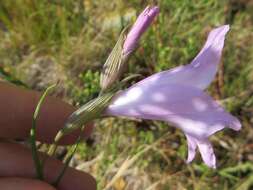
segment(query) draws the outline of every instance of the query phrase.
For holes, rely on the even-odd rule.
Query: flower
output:
[[[136,21],[128,34],[124,43],[123,48],[123,54],[125,55],[129,55],[136,47],[142,34],[145,32],[154,19],[158,14],[159,13],[159,9],[157,6],[153,7],[147,6],[144,10],[138,17]]]
[[[121,92],[114,97],[111,103],[105,112],[105,115],[134,117],[138,118],[165,121],[181,129],[184,133],[187,139],[188,147],[188,154],[187,163],[191,162],[195,157],[197,146],[201,154],[203,160],[208,167],[216,168],[216,158],[211,144],[207,138],[216,132],[221,130],[226,127],[232,128],[237,131],[242,127],[239,120],[227,112],[207,94],[203,91],[211,82],[214,78],[216,72],[220,61],[226,33],[229,31],[229,25],[224,25],[211,31],[203,48],[190,64],[184,66],[180,66],[172,69],[155,74],[137,83],[131,87]]]

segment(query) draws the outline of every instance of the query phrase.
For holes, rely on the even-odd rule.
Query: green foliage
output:
[[[79,80],[80,78],[83,87],[79,89],[78,90],[74,96],[77,97],[77,101],[81,104],[83,104],[94,98],[98,96],[100,89],[99,81],[100,79],[100,72],[96,71],[87,70],[79,75]]]
[[[48,45],[58,43],[63,45],[66,43],[70,36],[78,33],[86,20],[83,8],[81,1],[77,1],[75,2],[67,0],[59,1],[51,1],[43,0],[39,1],[33,0],[18,0],[14,2],[12,1],[5,0],[1,1],[0,10],[0,19],[8,31],[12,31],[11,36],[14,43],[18,40],[21,40],[28,45],[35,45],[40,47],[44,45]],[[18,36],[15,36],[18,32]],[[18,37],[21,39],[16,39]]]

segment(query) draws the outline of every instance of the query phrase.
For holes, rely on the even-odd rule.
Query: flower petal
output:
[[[186,135],[188,146],[188,154],[187,163],[189,163],[194,159],[196,152],[196,148],[198,147],[202,158],[204,162],[207,166],[212,168],[216,168],[216,158],[214,152],[214,151],[211,144],[208,140],[209,139],[200,140],[193,137],[187,134]]]
[[[210,142],[206,139],[207,140],[201,140],[203,141],[197,140],[197,145],[199,149],[201,156],[205,164],[210,167],[215,169],[216,167],[216,159],[213,148]]]
[[[120,93],[114,97],[111,105],[107,108],[106,113],[108,115],[133,117],[145,119],[158,120],[166,121],[183,130],[187,134],[198,139],[204,139],[227,126],[235,130],[240,130],[241,125],[238,119],[228,113],[220,106],[208,95],[199,89],[194,87],[174,84],[169,84],[165,85],[156,86],[152,85],[150,86],[144,85],[135,85],[128,89]]]
[[[137,85],[143,84],[150,85],[157,85],[173,83],[177,84],[181,84],[196,87],[202,89],[206,89],[211,82],[214,78],[217,71],[218,65],[220,61],[226,33],[230,30],[228,25],[225,25],[212,30],[208,36],[207,40],[203,48],[190,64],[181,66],[165,71],[155,74],[136,84]]]
[[[187,163],[193,162],[192,161],[194,158],[196,154],[197,143],[195,139],[189,135],[185,134],[187,135],[185,135],[187,139],[188,149],[188,154]]]

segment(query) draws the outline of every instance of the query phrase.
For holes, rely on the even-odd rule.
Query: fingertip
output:
[[[73,189],[78,190],[96,190],[97,188],[97,184],[95,178],[89,174],[69,167],[65,172],[60,182],[57,187],[57,189],[62,190],[69,190]],[[61,170],[63,166],[61,163],[59,166],[59,162],[55,162],[51,160],[45,164],[45,173],[46,179],[48,182],[53,183]]]
[[[17,177],[8,177],[4,178],[0,178],[0,185],[1,189],[8,190],[56,190],[55,188],[48,184],[44,182],[34,179],[23,178]]]
[[[12,176],[16,176],[20,178],[36,178],[36,173],[34,168],[34,164],[32,159],[32,155],[29,149],[23,146],[17,144],[11,143],[7,143],[2,142],[0,145],[0,176],[2,177],[11,178]],[[56,190],[96,190],[96,182],[94,178],[89,174],[69,167],[64,174]],[[54,158],[49,157],[44,164],[44,173],[45,181],[49,184],[53,184],[59,175],[62,170],[64,166],[60,161]],[[0,183],[0,189],[3,189],[1,185]],[[10,190],[15,190],[14,188]],[[24,190],[29,190],[28,188]]]
[[[1,106],[0,113],[3,117],[0,118],[0,138],[17,139],[24,139],[29,138],[30,130],[32,126],[32,117],[37,104],[41,96],[41,93],[29,90],[19,88],[15,86],[0,82],[0,104]],[[36,123],[36,137],[38,141],[49,144],[53,142],[56,135],[58,131],[64,127],[64,125],[68,118],[76,109],[75,107],[55,97],[47,96],[41,107]],[[80,134],[80,129],[63,138],[60,144],[71,144],[75,143],[76,139]],[[84,137],[87,138],[91,134],[92,128],[90,123],[84,131]]]
[[[94,128],[94,124],[92,123],[87,123],[85,127],[83,132],[81,134],[81,130],[79,129],[75,130],[75,131],[65,136],[60,140],[59,145],[68,145],[73,144],[75,143],[77,138],[80,136],[85,140],[87,140],[90,136],[92,133]],[[52,143],[54,141],[52,140],[48,143]]]
[[[95,126],[94,125],[93,123],[87,123],[84,129],[83,135],[84,139],[88,139],[91,135]]]
[[[88,174],[81,171],[76,170],[72,168],[68,168],[68,169],[61,181],[58,187],[60,190],[68,190],[72,189],[72,188],[78,190],[96,190],[97,188],[97,183],[94,177]],[[73,184],[75,187],[73,188]]]

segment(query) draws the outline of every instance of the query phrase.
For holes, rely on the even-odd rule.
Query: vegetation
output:
[[[231,29],[226,40],[221,64],[216,79],[208,90],[210,94],[225,105],[227,109],[241,120],[243,127],[239,133],[228,130],[219,133],[211,138],[218,160],[218,170],[211,170],[202,164],[200,157],[189,165],[185,164],[187,149],[185,138],[182,132],[164,123],[152,121],[132,120],[109,118],[96,122],[96,127],[93,134],[86,144],[81,145],[78,150],[78,154],[73,159],[72,165],[82,170],[87,171],[97,178],[99,190],[133,190],[137,189],[156,190],[183,189],[225,189],[245,190],[253,188],[253,87],[252,83],[253,75],[253,2],[249,0],[177,0],[160,0],[156,1],[160,8],[160,13],[158,18],[142,39],[140,47],[130,59],[129,68],[130,73],[140,73],[143,78],[159,71],[190,62],[198,52],[203,44],[211,28],[227,23],[231,25]],[[155,2],[134,0],[124,1],[111,0],[109,4],[102,0],[50,0],[15,0],[0,0],[0,78],[27,88],[43,90],[52,84],[60,81],[54,95],[78,106],[97,96],[99,89],[99,73],[107,57],[114,45],[123,27],[134,21],[137,15],[146,5]]]

